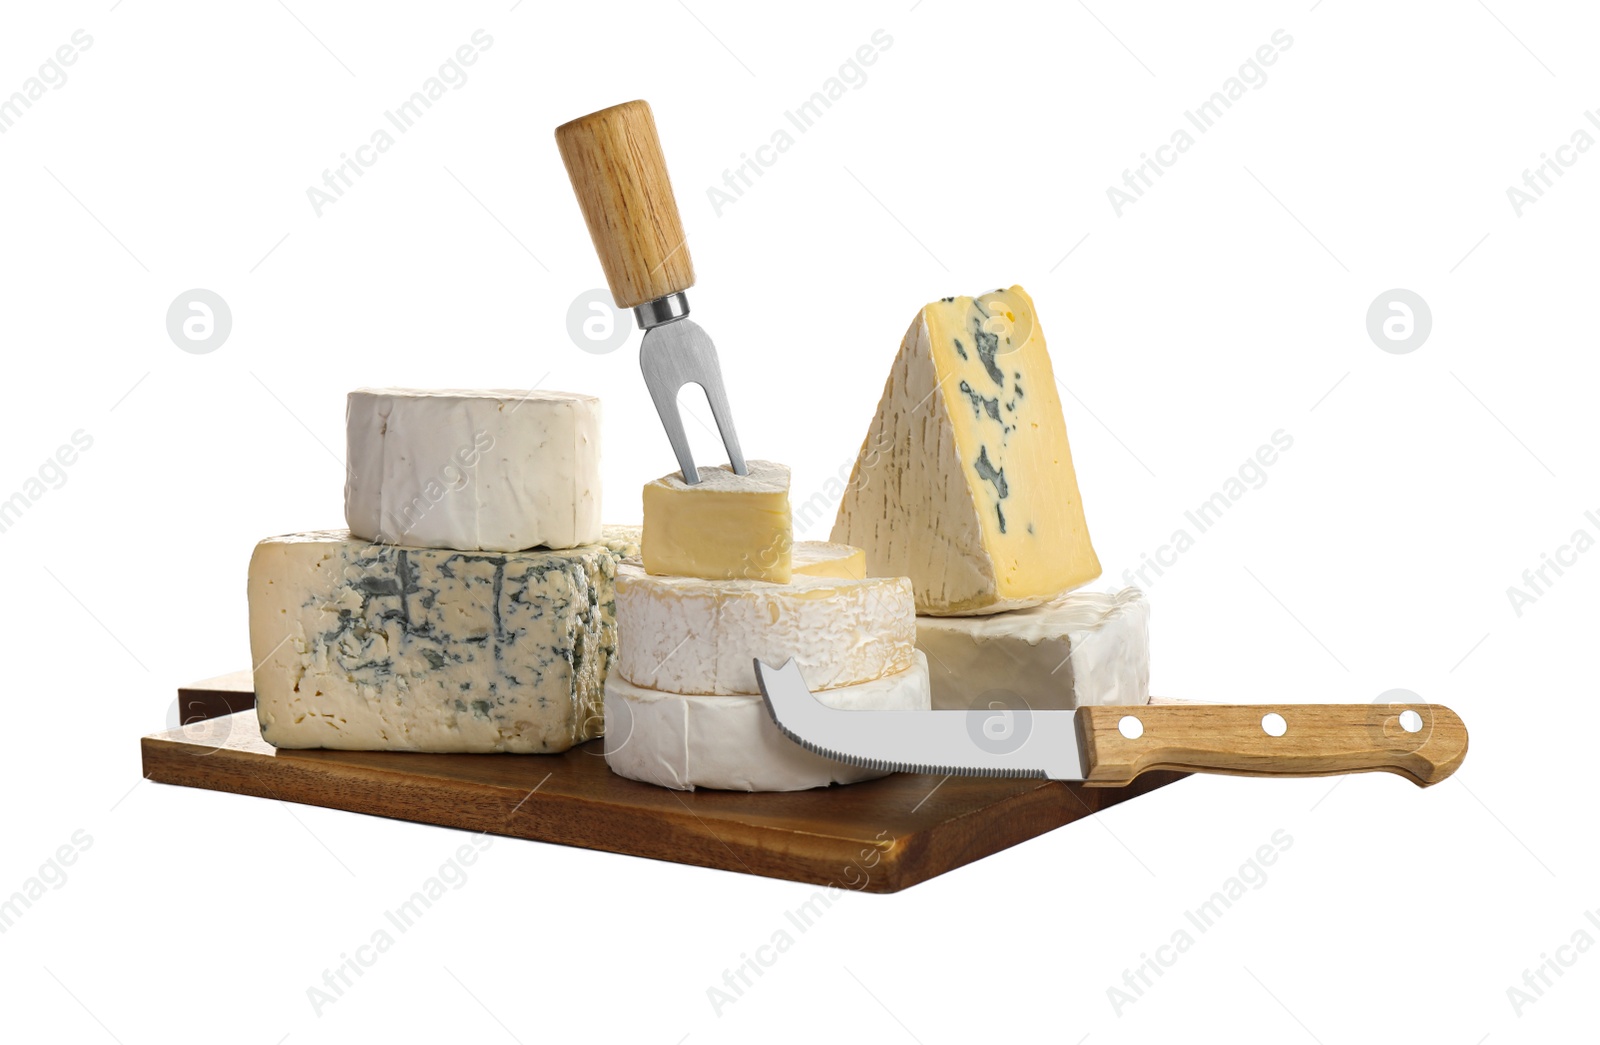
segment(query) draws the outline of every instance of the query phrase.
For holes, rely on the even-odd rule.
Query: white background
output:
[[[18,490],[80,428],[94,444],[0,539],[7,654],[0,896],[22,887],[79,830],[93,843],[0,938],[6,1036],[136,1041],[546,1040],[713,1041],[856,1039],[958,1043],[1024,1032],[1058,1041],[1558,1041],[1593,1035],[1600,952],[1566,949],[1600,903],[1593,813],[1594,652],[1600,552],[1587,552],[1517,614],[1506,590],[1595,521],[1594,235],[1600,156],[1584,154],[1520,217],[1505,191],[1573,135],[1599,100],[1592,12],[1575,5],[1454,2],[1187,5],[876,3],[774,7],[703,0],[649,4],[187,4],[104,1],[7,8],[0,36],[0,97],[18,89],[79,28],[93,44],[0,138],[5,384],[0,499]],[[782,928],[813,887],[505,839],[320,1016],[306,996],[467,838],[441,829],[140,782],[138,736],[163,728],[178,684],[247,666],[245,563],[261,536],[341,524],[343,394],[360,385],[547,387],[605,397],[607,517],[636,522],[641,482],[675,467],[636,372],[636,336],[611,355],[580,352],[566,330],[570,302],[603,283],[550,133],[560,121],[639,95],[653,102],[698,269],[693,308],[718,343],[746,451],[793,465],[796,502],[825,487],[858,448],[900,334],[923,301],[1019,282],[1034,295],[1052,348],[1092,532],[1110,584],[1156,549],[1279,428],[1294,447],[1153,585],[1155,692],[1210,700],[1369,701],[1396,687],[1457,709],[1472,728],[1471,756],[1456,777],[1426,792],[1388,775],[1297,782],[1198,777],[894,896],[845,895],[734,1003],[716,1012],[706,991]],[[450,92],[319,217],[306,194],[480,27],[493,44]],[[1139,201],[1116,214],[1106,193],[1281,28],[1293,46]],[[719,215],[706,194],[880,28],[893,40],[859,82]],[[1294,841],[1254,888],[1134,1003],[1115,1007],[1107,994],[1280,829]],[[232,335],[211,354],[181,352],[165,331],[169,303],[198,286],[232,306]],[[1365,331],[1369,304],[1398,286],[1431,305],[1432,335],[1410,354],[1381,352]],[[1535,1002],[1515,1006],[1507,990],[1558,953],[1574,961]]]

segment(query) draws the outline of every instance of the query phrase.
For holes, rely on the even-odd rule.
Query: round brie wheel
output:
[[[601,540],[600,399],[590,395],[553,391],[366,388],[349,393],[347,408],[348,467],[345,488],[346,521],[354,537],[379,543],[419,547],[513,552],[538,547],[560,550]]]
[[[849,578],[798,576],[789,584],[649,575],[636,567],[619,567],[616,597],[619,654],[610,674],[642,688],[688,695],[759,694],[752,663],[756,657],[776,667],[793,657],[813,691],[856,685],[904,671],[912,664],[917,620],[911,584],[907,578]]]
[[[628,778],[680,790],[692,790],[698,787],[745,791],[789,791],[875,779],[889,774],[816,755],[783,736],[772,722],[759,695],[683,695],[644,689],[627,682],[614,672],[607,679],[605,699],[605,754],[610,770]],[[931,707],[927,661],[921,652],[914,652],[910,668],[877,680],[815,693],[826,705],[839,709],[925,711]]]

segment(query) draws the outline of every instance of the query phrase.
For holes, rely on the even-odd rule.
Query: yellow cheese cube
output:
[[[787,466],[765,461],[747,461],[748,475],[736,475],[728,465],[699,468],[701,482],[689,485],[678,471],[645,485],[643,495],[642,558],[647,573],[714,579],[740,579],[788,583],[792,573],[792,524],[789,500],[790,473]]]

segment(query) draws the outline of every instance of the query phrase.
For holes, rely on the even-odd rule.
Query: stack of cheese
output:
[[[841,709],[912,710],[1144,703],[1148,693],[1148,607],[1140,592],[1069,593],[1101,572],[1088,534],[1050,359],[1029,296],[1020,287],[926,305],[906,334],[842,501],[830,543],[793,542],[787,467],[753,460],[746,475],[709,467],[692,486],[676,473],[645,486],[643,532],[600,525],[599,400],[569,393],[364,390],[349,395],[346,530],[300,533],[261,541],[250,564],[249,597],[257,705],[263,737],[278,747],[469,752],[559,752],[605,732],[607,764],[620,775],[675,788],[794,790],[883,775],[816,755],[781,736],[761,702],[753,662],[795,662],[818,700]]]
[[[263,738],[277,747],[448,752],[558,752],[600,734],[604,680],[616,653],[615,581],[620,560],[637,553],[636,533],[600,526],[600,402],[592,396],[554,392],[382,390],[354,391],[348,402],[347,530],[299,533],[265,540],[256,548],[249,570],[250,627],[258,714]]]
[[[676,473],[645,486],[641,564],[622,566],[617,583],[618,657],[606,686],[606,759],[612,770],[626,777],[680,789],[703,787],[756,791],[781,791],[860,781],[885,774],[814,755],[778,733],[761,699],[753,665],[756,658],[776,667],[793,657],[817,699],[835,708],[916,711],[931,707],[927,661],[915,648],[915,611],[911,581],[904,577],[868,578],[862,549],[839,544],[792,541],[788,468],[752,460],[744,477],[725,467],[700,469],[701,482],[690,486]]]
[[[1148,701],[1148,605],[1140,591],[1063,594],[1099,576],[1101,567],[1089,539],[1052,366],[1030,296],[1017,286],[976,297],[947,298],[924,307],[905,336],[839,510],[831,539],[864,548],[869,575],[910,577],[918,613],[917,644],[931,662],[933,707],[947,709],[1027,706],[1038,710]]]

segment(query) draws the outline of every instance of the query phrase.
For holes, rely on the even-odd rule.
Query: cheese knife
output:
[[[677,402],[679,390],[688,382],[702,386],[734,473],[747,475],[714,345],[703,329],[690,320],[686,291],[696,280],[650,105],[641,99],[597,111],[559,126],[554,135],[617,307],[632,309],[637,323],[645,332],[640,351],[641,367],[650,393],[687,483],[698,484],[699,478]]]
[[[778,729],[791,740],[821,756],[869,768],[930,774],[1045,778],[1097,786],[1125,786],[1144,772],[1158,769],[1257,776],[1323,776],[1372,771],[1391,771],[1425,787],[1449,777],[1464,761],[1468,740],[1465,724],[1451,709],[1435,704],[1333,704],[1085,706],[1072,710],[1035,710],[995,706],[916,712],[833,709],[813,696],[793,659],[776,669],[757,659],[754,666],[764,704]]]

